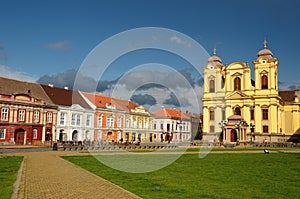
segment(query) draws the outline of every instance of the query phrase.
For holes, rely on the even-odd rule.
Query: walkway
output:
[[[18,199],[71,199],[83,198],[87,199],[91,198],[98,199],[104,198],[117,199],[122,199],[139,198],[139,197],[95,175],[72,164],[60,158],[59,155],[67,155],[66,152],[51,151],[47,152],[31,152],[21,153],[25,156],[22,176],[19,188]]]

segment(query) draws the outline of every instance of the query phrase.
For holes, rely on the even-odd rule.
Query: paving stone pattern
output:
[[[139,198],[139,197],[130,192],[107,181],[60,158],[59,155],[66,155],[61,152],[55,151],[51,151],[47,152],[34,152],[22,153],[25,157],[23,171],[18,193],[18,198],[21,199],[84,199],[99,199],[103,198],[114,199],[123,199]]]

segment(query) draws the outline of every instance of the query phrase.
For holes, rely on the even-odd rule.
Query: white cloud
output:
[[[188,48],[191,48],[192,47],[191,43],[190,43],[187,41],[186,41],[175,35],[174,35],[170,38],[171,42],[174,42],[178,44],[182,45]]]
[[[45,47],[47,48],[61,50],[65,52],[70,51],[71,49],[71,48],[68,41],[63,41],[61,42],[51,43],[46,45]]]
[[[4,77],[12,79],[25,81],[32,82],[36,82],[38,78],[37,76],[31,75],[24,72],[18,71],[13,71],[10,67],[2,65],[0,65],[0,73],[2,77]]]

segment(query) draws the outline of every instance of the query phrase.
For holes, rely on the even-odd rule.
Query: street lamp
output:
[[[222,127],[222,140],[219,141],[223,142],[224,136],[224,127],[227,125],[225,120],[222,120],[222,121],[218,123],[218,125],[221,129]],[[225,138],[226,140],[226,135]]]
[[[235,126],[239,128],[238,129],[239,135],[241,131],[241,128],[240,127],[245,123],[243,121],[239,121],[235,123]],[[237,141],[239,141],[239,137],[240,138],[237,134]]]
[[[255,128],[255,124],[254,126],[251,122],[249,125],[249,126],[251,134],[250,139],[251,144],[252,144],[253,138],[253,132]]]
[[[181,119],[179,123],[178,121],[177,124],[179,127],[179,134],[180,138],[179,136],[179,141],[182,141],[182,135],[181,131],[182,125],[183,124]]]

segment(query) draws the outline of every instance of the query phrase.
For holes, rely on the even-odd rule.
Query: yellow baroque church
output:
[[[267,48],[266,41],[264,41],[264,48],[258,52],[258,58],[253,62],[254,68],[254,81],[251,77],[251,68],[248,63],[240,62],[234,62],[227,66],[223,64],[221,59],[216,54],[216,49],[214,49],[214,54],[208,59],[208,63],[204,68],[204,94],[202,99],[203,105],[203,135],[205,140],[213,142],[229,143],[266,142],[282,142],[287,141],[290,136],[296,132],[300,125],[300,100],[299,90],[294,90],[278,91],[278,59],[274,57],[272,52]]]

